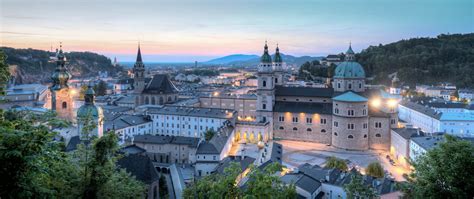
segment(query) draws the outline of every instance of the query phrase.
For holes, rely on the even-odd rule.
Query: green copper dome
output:
[[[274,62],[277,63],[282,63],[283,61],[281,55],[279,51],[279,48],[277,44],[276,52],[274,58]]]
[[[268,47],[266,41],[265,44],[264,49],[264,53],[261,57],[261,63],[272,63],[272,59],[270,55],[268,53]]]
[[[83,118],[89,116],[93,117],[94,118],[102,118],[103,116],[103,112],[101,108],[94,105],[94,94],[95,94],[91,84],[89,84],[88,88],[85,93],[84,100],[85,98],[85,104],[80,107],[77,112],[77,117],[79,118]]]
[[[338,65],[335,70],[335,74],[334,77],[337,78],[365,78],[365,72],[362,66],[358,63],[354,61],[346,61],[339,64]]]

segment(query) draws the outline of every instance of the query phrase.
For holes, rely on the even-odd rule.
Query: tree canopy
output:
[[[331,156],[327,161],[325,165],[325,168],[334,168],[339,169],[347,172],[348,168],[346,161],[342,159],[337,158],[333,156]]]
[[[366,174],[371,176],[373,177],[380,178],[384,177],[384,170],[382,166],[379,162],[371,162],[366,169]]]
[[[376,191],[371,187],[365,184],[362,178],[363,177],[359,173],[355,173],[351,176],[351,180],[349,184],[344,185],[344,190],[346,191],[347,197],[350,199],[363,198],[370,198],[368,199],[374,198],[377,196]]]
[[[402,189],[408,196],[416,198],[474,198],[474,179],[472,176],[472,172],[474,169],[474,146],[468,141],[464,141],[449,135],[445,136],[446,141],[439,144],[439,146],[418,157],[416,161],[411,165],[414,167],[414,172],[409,175],[408,182],[409,183],[403,184]]]

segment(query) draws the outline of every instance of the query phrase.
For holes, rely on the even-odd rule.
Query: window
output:
[[[323,129],[322,128],[321,133],[326,133],[326,131],[327,130]]]
[[[279,116],[279,122],[284,122],[284,116]]]
[[[262,109],[266,109],[266,104],[262,104]]]
[[[366,115],[367,114],[367,110],[365,109],[363,109],[363,115]]]
[[[341,89],[341,84],[340,83],[337,84],[339,89],[340,87]]]
[[[367,129],[368,125],[367,123],[364,123],[363,126],[364,129]]]
[[[297,131],[298,129],[295,127],[293,127],[293,131]]]
[[[335,112],[334,110],[335,114],[337,114],[339,113],[339,109],[337,108],[335,108]]]
[[[67,108],[67,102],[62,102],[62,108],[65,109]]]
[[[310,132],[313,130],[311,128],[307,128],[307,131]]]
[[[364,134],[364,138],[367,138],[367,134]]]
[[[334,127],[338,127],[338,122],[335,121],[334,123]]]
[[[396,119],[391,119],[391,123],[392,125],[396,123],[395,120]]]
[[[263,81],[262,84],[263,87],[266,87],[266,81]]]
[[[284,127],[282,126],[279,127],[280,130],[284,130]]]
[[[381,137],[381,134],[377,134],[374,136],[378,137]]]
[[[382,128],[382,123],[380,122],[375,122],[375,128]]]
[[[308,124],[312,124],[312,118],[306,118],[306,123]]]
[[[292,120],[293,123],[298,123],[298,117],[293,117]]]
[[[348,89],[352,89],[352,84],[349,83],[348,85]]]
[[[326,124],[326,119],[324,118],[323,117],[320,121],[321,124]]]
[[[354,138],[353,135],[348,135],[348,139],[353,139]]]
[[[337,136],[338,136],[337,132],[334,132],[334,135]]]
[[[354,110],[348,110],[348,114],[349,116],[353,116],[354,114]]]
[[[359,82],[359,88],[363,87],[362,86],[361,82],[360,84]]]
[[[278,78],[275,78],[275,83],[278,83]]]
[[[348,129],[353,130],[354,128],[354,124],[350,124],[350,122],[348,125]]]

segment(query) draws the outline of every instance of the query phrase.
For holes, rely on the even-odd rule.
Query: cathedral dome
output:
[[[84,98],[85,98],[85,104],[80,107],[77,112],[77,117],[80,118],[84,118],[89,116],[93,118],[103,118],[103,112],[102,108],[94,105],[94,94],[95,94],[92,88],[92,85],[89,85],[87,90],[86,90]]]
[[[346,53],[345,57],[346,55],[345,61],[339,64],[338,65],[335,70],[335,74],[334,77],[337,78],[365,78],[365,72],[362,66],[354,60],[355,58],[355,54],[350,44],[349,47]]]
[[[281,55],[279,51],[279,47],[277,46],[275,55],[274,56],[274,62],[277,63],[282,63],[283,61]]]
[[[261,63],[272,63],[272,59],[268,52],[268,47],[266,41],[265,43],[264,49],[264,53],[261,57]]]

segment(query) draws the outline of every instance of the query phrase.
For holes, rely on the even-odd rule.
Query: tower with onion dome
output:
[[[93,88],[91,84],[89,84],[84,96],[85,104],[80,107],[77,112],[78,134],[82,140],[89,140],[93,137],[101,137],[103,134],[103,128],[104,120],[103,111],[101,107],[99,107],[94,104],[94,92]],[[83,132],[85,127],[94,127],[88,132]]]
[[[257,121],[262,122],[270,122],[271,123],[273,107],[275,102],[275,78],[273,69],[273,65],[272,58],[268,52],[268,46],[265,41],[264,52],[261,57],[259,66],[258,64],[257,80],[258,78],[257,93],[257,105],[256,109],[257,115]]]
[[[283,68],[285,63],[283,61],[282,57],[280,53],[278,43],[277,45],[273,61],[273,67],[275,80],[274,81],[275,85],[283,85],[284,83],[284,75]]]
[[[57,56],[56,64],[57,64],[56,68],[51,77],[52,83],[50,88],[51,94],[51,109],[57,113],[58,117],[71,121],[75,120],[74,119],[73,106],[73,96],[75,92],[69,88],[68,81],[71,77],[70,73],[67,71],[66,64],[67,63],[66,58],[62,49],[62,43],[58,52],[56,56]]]

